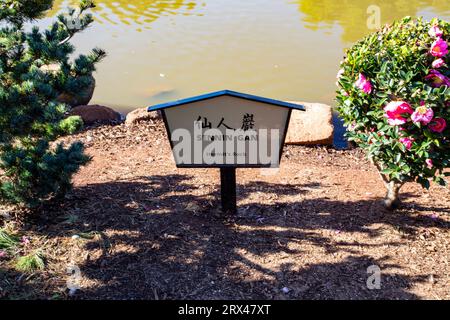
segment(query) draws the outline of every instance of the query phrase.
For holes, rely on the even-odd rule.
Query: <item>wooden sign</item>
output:
[[[161,111],[163,117],[177,167],[184,168],[221,168],[222,190],[222,204],[224,208],[231,206],[228,211],[235,211],[235,171],[236,168],[278,168],[291,114],[292,109],[304,111],[305,107],[301,105],[225,90],[191,98],[149,107],[147,111]],[[224,203],[224,199],[231,200],[234,204]],[[229,193],[234,195],[230,198]]]

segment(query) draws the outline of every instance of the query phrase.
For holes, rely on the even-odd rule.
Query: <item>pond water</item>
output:
[[[93,12],[96,21],[90,29],[75,37],[73,41],[79,53],[86,52],[96,46],[105,49],[109,55],[99,66],[96,76],[97,88],[92,102],[113,107],[124,113],[136,108],[222,89],[234,90],[279,99],[318,102],[334,105],[335,76],[345,48],[372,31],[367,27],[368,7],[376,4],[381,10],[381,22],[385,23],[407,15],[430,18],[437,16],[446,19],[450,18],[450,0],[209,0],[96,0],[97,6]],[[47,26],[58,12],[73,1],[56,0],[54,8],[42,22],[42,26]]]

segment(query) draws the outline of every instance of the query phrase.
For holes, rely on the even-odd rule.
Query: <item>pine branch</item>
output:
[[[25,22],[34,20],[42,17],[46,14],[44,13],[51,8],[53,4],[53,0],[3,0],[0,4],[0,22],[3,21],[9,22],[21,28]]]
[[[69,41],[75,34],[87,28],[92,21],[92,15],[86,14],[86,10],[93,7],[92,1],[82,0],[78,12],[74,9],[69,10],[70,16],[63,16],[44,32],[35,27],[30,32],[23,29],[23,22],[41,16],[46,3],[51,3],[51,0],[2,0],[0,6],[0,47],[0,198],[11,203],[19,203],[35,207],[56,196],[64,194],[71,186],[71,176],[90,159],[84,153],[82,144],[73,144],[68,147],[49,145],[59,136],[73,133],[80,129],[82,122],[80,118],[75,117],[64,119],[68,106],[57,101],[57,97],[68,89],[77,92],[92,84],[92,73],[95,69],[95,64],[101,61],[106,55],[104,51],[96,48],[88,55],[81,55],[72,64],[69,59],[74,48]],[[55,64],[57,68],[50,68],[49,64]],[[77,24],[73,24],[74,18]]]
[[[82,31],[89,27],[89,26],[93,21],[92,14],[84,14],[85,11],[95,7],[95,4],[90,0],[83,0],[79,5],[78,10],[71,8],[68,9],[68,16],[62,14],[57,17],[59,21],[64,28],[67,34],[65,38],[60,41],[59,45],[62,45],[70,41],[73,36],[77,33]]]

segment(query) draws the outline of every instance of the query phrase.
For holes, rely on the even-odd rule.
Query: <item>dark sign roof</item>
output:
[[[148,107],[148,111],[155,111],[164,109],[188,104],[205,100],[211,99],[222,96],[230,96],[239,98],[263,103],[277,106],[287,108],[305,111],[305,107],[301,105],[262,97],[246,94],[228,90],[224,90],[194,97],[180,100]]]

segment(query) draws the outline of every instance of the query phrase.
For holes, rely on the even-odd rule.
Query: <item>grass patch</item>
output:
[[[19,241],[18,237],[15,236],[10,234],[4,230],[2,229],[0,229],[0,249],[5,250],[11,250],[15,248],[18,245]]]
[[[42,270],[45,268],[45,264],[43,252],[37,251],[35,252],[25,256],[19,257],[16,262],[15,267],[18,271],[26,273],[30,273],[35,271],[38,270]]]

